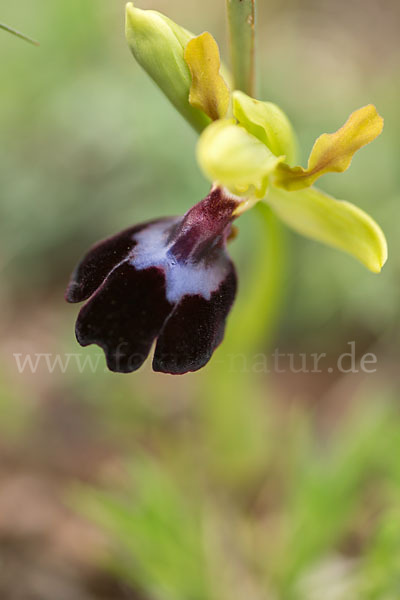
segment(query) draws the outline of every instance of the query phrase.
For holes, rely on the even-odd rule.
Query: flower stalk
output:
[[[281,310],[283,291],[287,260],[286,239],[282,224],[266,203],[260,202],[255,207],[255,214],[250,217],[257,221],[253,253],[257,258],[243,283],[247,293],[243,296],[239,295],[238,304],[233,313],[233,325],[227,330],[225,346],[229,353],[240,353],[249,356],[261,347],[267,347],[272,343]]]
[[[235,84],[235,89],[241,90],[251,96],[254,96],[255,88],[255,38],[256,0],[227,0],[227,8],[230,37],[231,55],[233,75]]]
[[[286,256],[284,233],[278,219],[265,203],[261,202],[256,206],[259,225],[256,237],[254,255],[258,258],[246,281],[246,288],[250,292],[246,297],[251,298],[251,302],[246,301],[241,303],[236,312],[236,322],[227,336],[226,345],[230,352],[242,352],[249,355],[259,344],[271,341],[279,312],[282,283],[284,276],[284,265]],[[230,50],[235,89],[244,92],[250,96],[254,96],[256,87],[255,66],[256,0],[227,0],[227,10],[230,35]],[[263,271],[263,277],[258,276]]]

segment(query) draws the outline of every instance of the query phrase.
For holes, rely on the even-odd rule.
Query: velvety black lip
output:
[[[209,361],[214,351],[222,341],[227,317],[235,298],[237,286],[237,279],[235,269],[231,261],[229,272],[216,291],[212,293],[209,301],[198,295],[184,296],[167,319],[159,335],[153,360],[153,367],[154,371],[172,374],[182,374],[200,369]]]
[[[217,187],[203,200],[194,206],[182,217],[172,217],[154,220],[131,227],[93,246],[74,270],[65,298],[70,302],[86,301],[79,314],[76,324],[76,338],[83,347],[95,343],[104,350],[108,367],[112,372],[127,373],[137,370],[146,359],[154,341],[158,339],[153,362],[154,370],[166,373],[179,374],[198,370],[206,364],[223,338],[226,320],[235,297],[237,282],[234,266],[226,252],[226,244],[235,216],[237,202]],[[187,282],[178,278],[188,277]]]
[[[148,269],[138,270],[127,262],[124,262],[109,275],[102,285],[81,309],[76,324],[76,338],[82,346],[97,344],[105,351],[108,369],[115,372],[126,373],[137,370],[147,358],[153,343],[174,306],[166,300],[165,289],[165,277],[162,271],[153,267]]]
[[[70,303],[82,302],[90,297],[103,282],[104,280],[118,264],[129,256],[136,244],[133,238],[139,232],[156,222],[161,222],[168,219],[160,219],[137,225],[126,229],[113,236],[107,238],[95,244],[86,254],[76,267],[71,276],[69,284],[65,293],[65,299]]]

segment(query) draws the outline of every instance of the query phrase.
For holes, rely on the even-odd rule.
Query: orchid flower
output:
[[[236,294],[237,280],[234,267],[227,253],[226,244],[233,236],[232,222],[259,202],[265,202],[290,227],[305,236],[347,252],[375,273],[380,271],[387,258],[387,246],[383,232],[373,219],[362,210],[349,202],[335,199],[312,185],[324,173],[346,171],[356,151],[376,138],[382,131],[383,121],[373,105],[368,105],[353,112],[345,124],[334,133],[320,135],[312,148],[306,168],[295,165],[297,143],[289,119],[277,105],[252,98],[241,91],[231,89],[229,73],[221,64],[218,45],[209,32],[196,36],[156,11],[138,9],[130,2],[127,6],[126,32],[128,43],[136,59],[181,114],[200,134],[197,149],[198,163],[211,184],[211,191],[205,199],[196,204],[182,217],[169,217],[131,227],[93,247],[75,269],[66,293],[68,302],[87,301],[81,310],[76,324],[76,336],[81,345],[97,344],[104,350],[110,371],[131,372],[142,366],[156,340],[153,367],[156,371],[179,374],[197,370],[206,364],[223,338],[226,320]]]

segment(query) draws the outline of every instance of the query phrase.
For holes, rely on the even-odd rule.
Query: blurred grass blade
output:
[[[36,46],[39,46],[39,42],[12,28],[2,23],[0,23],[0,29],[2,29]]]
[[[256,0],[227,0],[227,9],[230,35],[231,57],[235,89],[241,90],[249,95],[254,95],[255,73],[254,61],[255,49],[255,4]]]

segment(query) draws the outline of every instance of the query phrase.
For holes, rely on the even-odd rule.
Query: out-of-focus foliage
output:
[[[7,442],[17,440],[24,435],[26,430],[29,430],[34,422],[34,418],[31,407],[26,405],[21,389],[14,385],[5,377],[3,373],[0,373],[0,439]]]
[[[130,582],[138,583],[153,598],[181,600],[189,598],[232,599],[238,598],[308,600],[322,597],[344,599],[351,597],[371,600],[397,597],[399,566],[399,522],[400,474],[398,458],[400,439],[400,416],[389,395],[381,398],[381,407],[363,389],[356,408],[346,422],[318,439],[312,419],[296,411],[285,421],[268,401],[257,415],[264,422],[264,441],[246,465],[246,477],[242,478],[235,461],[225,463],[223,475],[218,468],[218,456],[213,452],[216,432],[204,419],[189,421],[180,428],[158,430],[152,451],[137,450],[137,456],[124,471],[122,492],[81,492],[78,496],[81,510],[104,527],[116,545],[112,567]],[[230,433],[246,439],[251,447],[254,432],[253,423],[241,423],[241,405],[232,401],[230,409]],[[222,445],[228,424],[218,430]],[[212,416],[213,410],[208,404],[206,417]],[[254,414],[255,406],[250,404],[247,409]]]

